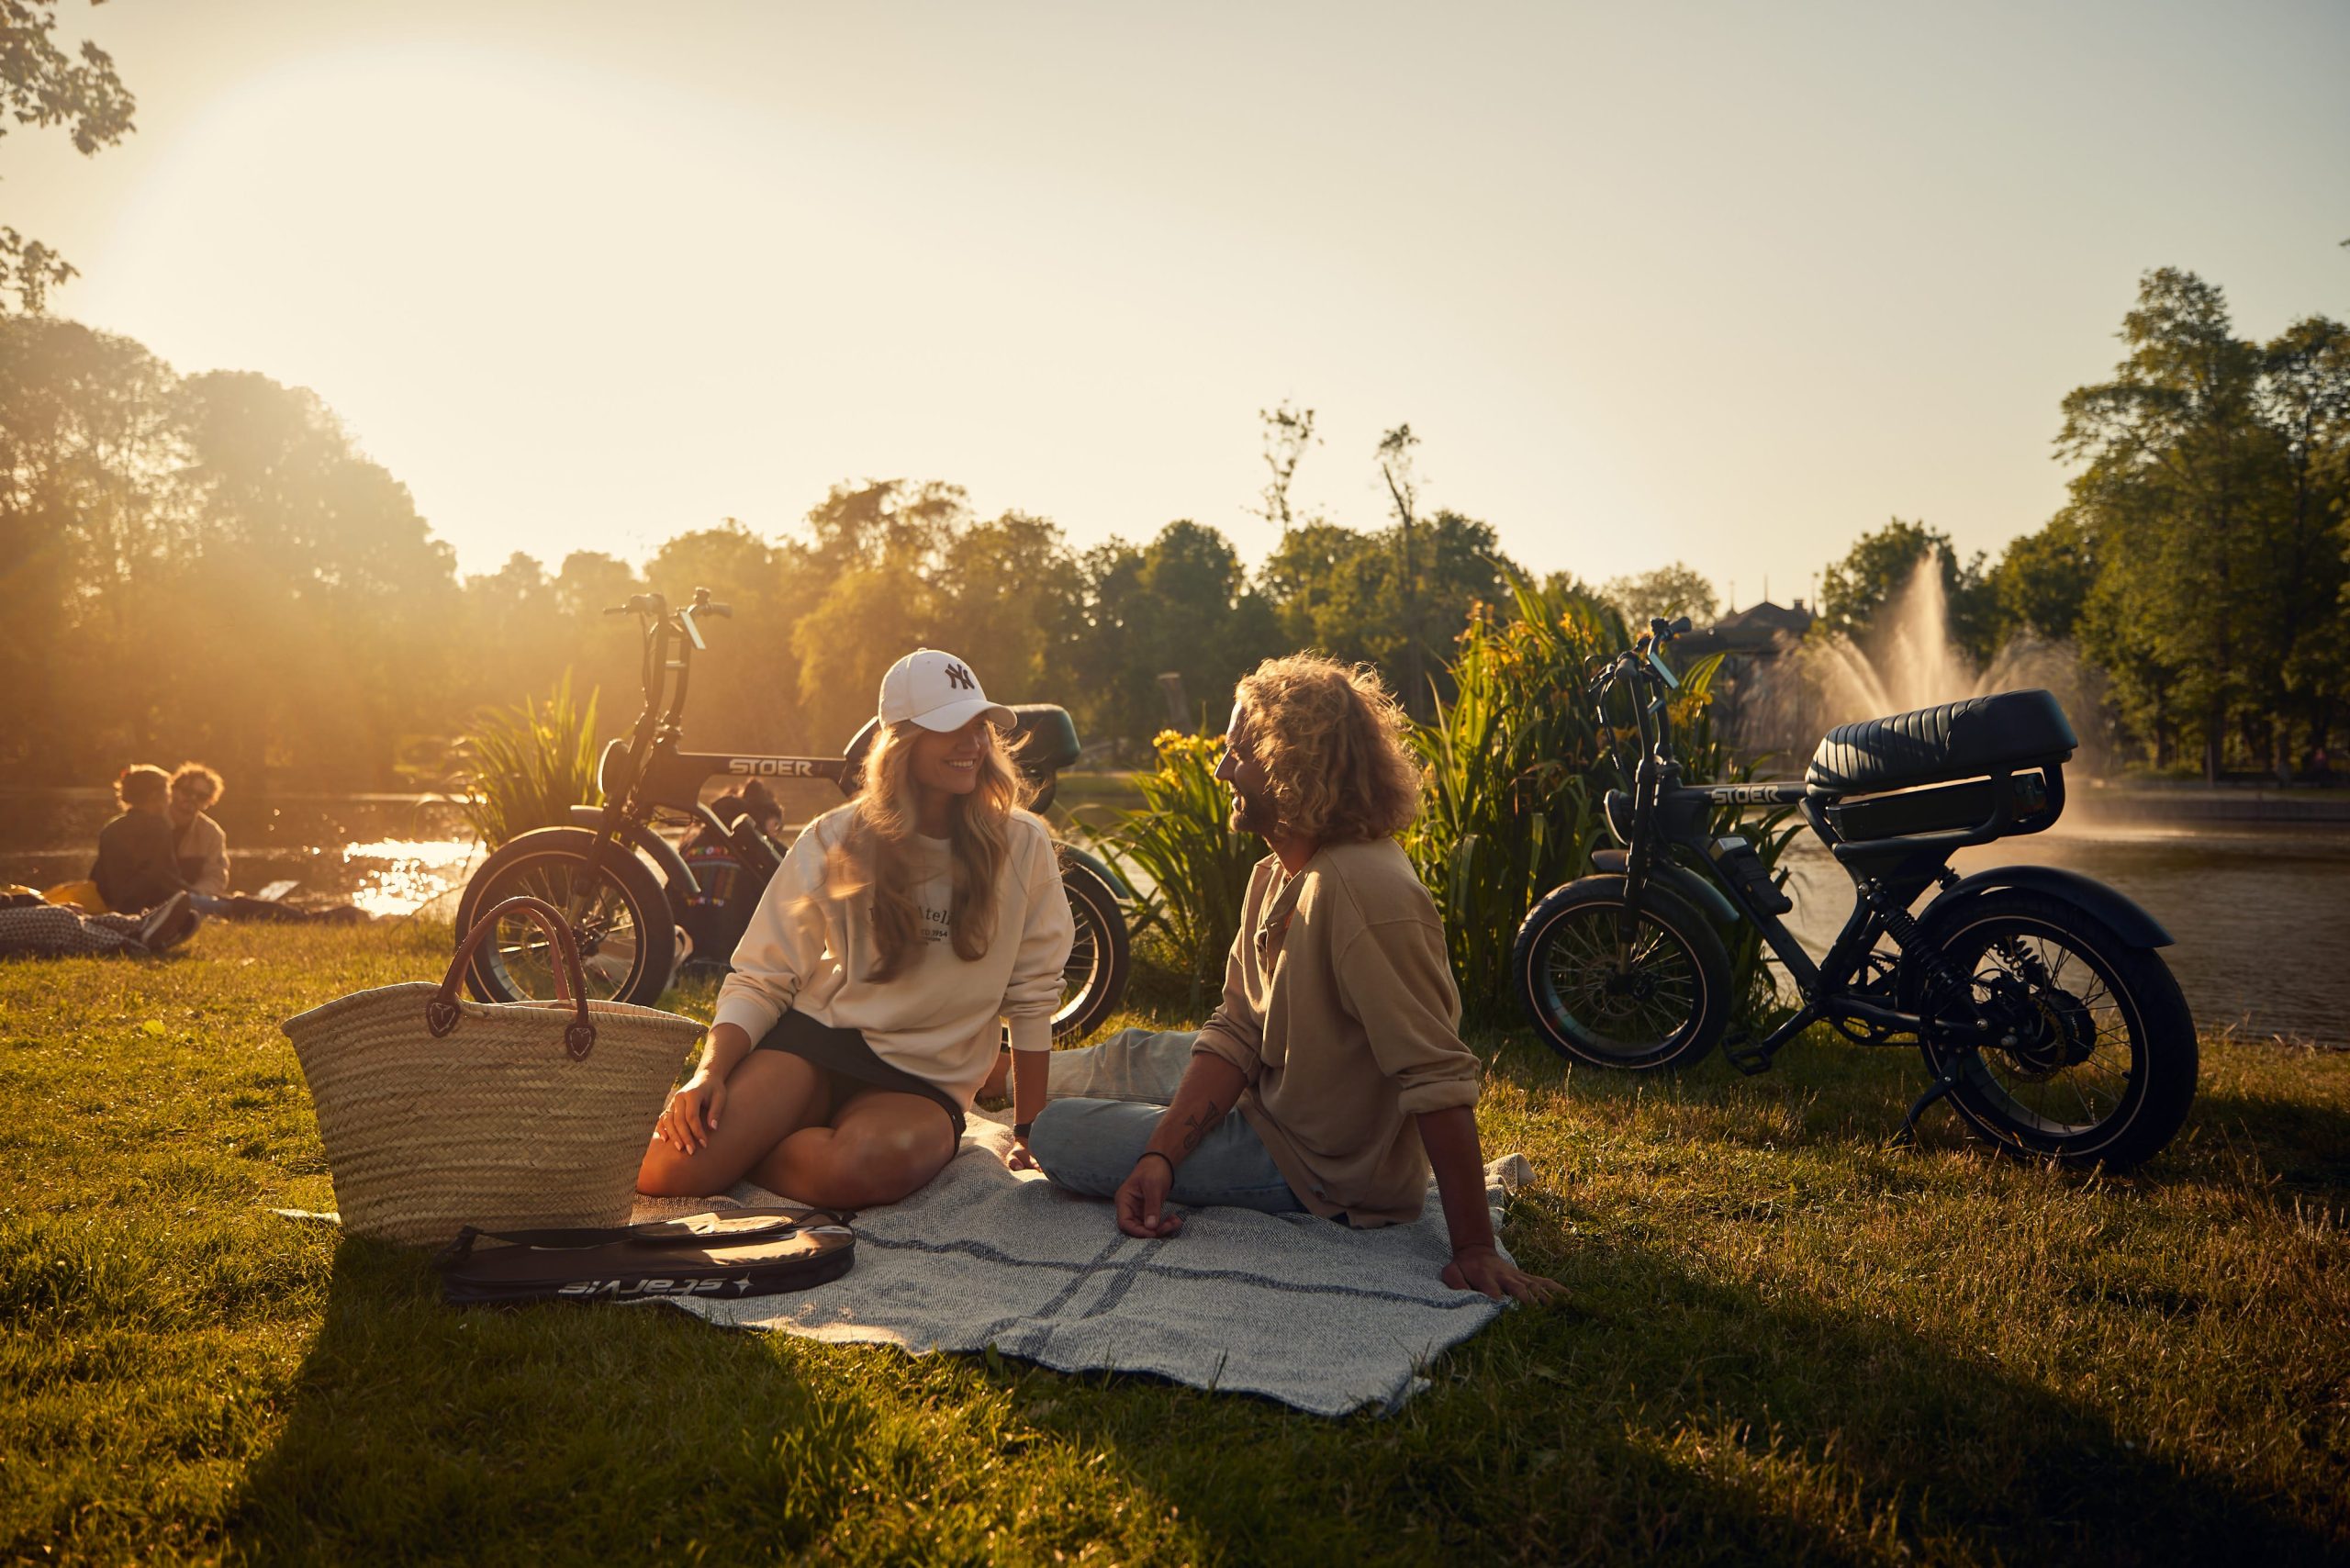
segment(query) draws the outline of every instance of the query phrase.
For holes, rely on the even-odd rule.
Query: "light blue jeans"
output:
[[[1047,1103],[1030,1128],[1029,1150],[1050,1179],[1067,1189],[1091,1196],[1111,1197],[1134,1169],[1190,1063],[1195,1032],[1127,1029],[1094,1047],[1052,1053]],[[1304,1210],[1255,1132],[1237,1110],[1229,1113],[1175,1170],[1169,1198],[1185,1205],[1229,1205],[1278,1214]]]

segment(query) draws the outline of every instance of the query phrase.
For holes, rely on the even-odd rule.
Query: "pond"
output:
[[[2279,1035],[2334,1046],[2350,1045],[2350,824],[2215,822],[2177,826],[2099,821],[2076,812],[2045,833],[1961,851],[1952,863],[1962,875],[2002,865],[2034,864],[2067,868],[2103,882],[2133,900],[2170,931],[2177,945],[2162,950],[2201,1027],[2263,1036]],[[1788,924],[1816,958],[1827,951],[1852,902],[1850,878],[1807,833],[1791,846],[1788,865],[1796,910]]]
[[[2049,833],[1962,852],[1955,863],[1962,872],[2020,861],[2066,868],[2104,881],[2140,902],[2178,939],[2165,954],[2202,1025],[2350,1046],[2350,823],[2199,823],[2188,827],[2105,821],[2076,812]],[[218,813],[229,838],[236,887],[250,891],[279,879],[297,881],[294,902],[350,902],[378,915],[404,915],[430,903],[443,913],[476,851],[460,815],[446,803],[411,795],[230,797]],[[96,831],[112,813],[111,798],[99,791],[0,791],[0,879],[43,887],[85,875]],[[1815,954],[1825,951],[1850,904],[1849,882],[1822,849],[1800,838],[1790,855],[1796,931]]]

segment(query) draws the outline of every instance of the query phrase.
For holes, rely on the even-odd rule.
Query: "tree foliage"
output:
[[[2064,401],[2059,455],[2082,463],[2063,522],[2076,533],[2089,582],[2077,621],[2084,647],[2109,669],[2122,716],[2160,764],[2186,749],[2212,778],[2233,762],[2267,770],[2297,767],[2327,745],[2350,689],[2350,331],[2325,318],[2304,318],[2266,345],[2236,337],[2221,290],[2188,272],[2164,268],[2146,274],[2120,335],[2127,352],[2109,380],[2074,390]]]
[[[110,57],[93,41],[84,40],[76,55],[70,56],[55,43],[56,0],[0,0],[0,138],[14,125],[39,129],[63,127],[77,151],[87,157],[132,131],[135,99],[120,81]],[[12,294],[20,311],[37,315],[45,308],[48,291],[75,275],[75,269],[47,244],[0,225],[0,310]]]
[[[1692,566],[1677,561],[1651,571],[1610,579],[1604,591],[1605,599],[1634,628],[1644,628],[1651,619],[1688,615],[1696,625],[1710,622],[1719,610],[1719,601],[1711,580]]]

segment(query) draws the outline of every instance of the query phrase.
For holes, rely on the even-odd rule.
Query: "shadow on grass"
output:
[[[874,1560],[1039,1557],[1102,1540],[1113,1558],[1221,1556],[1233,1560],[1882,1561],[1900,1555],[2143,1562],[2338,1561],[2343,1545],[2283,1500],[2136,1449],[2104,1418],[2003,1370],[1875,1319],[1698,1277],[1651,1248],[1588,1241],[1554,1266],[1575,1297],[1564,1310],[1515,1313],[1433,1370],[1438,1384],[1395,1417],[1333,1421],[1130,1376],[1066,1377],[984,1358],[912,1359],[721,1330],[659,1308],[450,1312],[419,1256],[348,1239],[338,1249],[324,1321],[294,1384],[280,1441],[251,1468],[227,1529],[231,1556],[345,1561],[397,1558],[775,1560],[818,1552]],[[1133,1536],[1143,1520],[1181,1522],[1181,1535]]]
[[[1882,1322],[1695,1278],[1644,1249],[1599,1246],[1579,1250],[1556,1268],[1576,1305],[1549,1313],[1516,1312],[1436,1369],[1439,1385],[1394,1417],[1319,1426],[1255,1402],[1177,1394],[1183,1424],[1168,1421],[1168,1396],[1079,1379],[1103,1397],[1081,1403],[1045,1388],[1035,1407],[1058,1432],[1117,1450],[1120,1470],[1203,1521],[1236,1561],[1378,1559],[1580,1562],[1862,1562],[1908,1558],[2167,1564],[2182,1561],[2339,1562],[2344,1544],[2282,1501],[2138,1448],[2104,1419],[2036,1385]]]
[[[420,1254],[347,1238],[338,1248],[322,1324],[297,1377],[280,1441],[249,1471],[226,1531],[233,1556],[344,1562],[430,1557],[483,1561],[645,1560],[657,1551],[730,1556],[727,1541],[756,1541],[760,1558],[796,1553],[822,1538],[845,1505],[867,1415],[840,1398],[818,1398],[783,1347],[754,1336],[721,1334],[668,1309],[544,1307],[515,1312],[449,1310],[437,1300],[437,1281]]]
[[[2289,1192],[2316,1193],[2327,1198],[2338,1208],[2350,1207],[2350,1111],[2317,1102],[2230,1090],[2204,1089],[2190,1114],[2190,1128],[2201,1126],[2245,1136],[2266,1167],[2283,1181]]]

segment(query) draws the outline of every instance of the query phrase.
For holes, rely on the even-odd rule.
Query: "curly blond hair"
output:
[[[1408,722],[1395,698],[1371,666],[1347,665],[1317,654],[1302,653],[1267,660],[1239,681],[1235,696],[1242,716],[1242,737],[1267,777],[1281,832],[1319,842],[1357,842],[1393,837],[1412,821],[1418,810],[1423,774],[1406,741]]]

